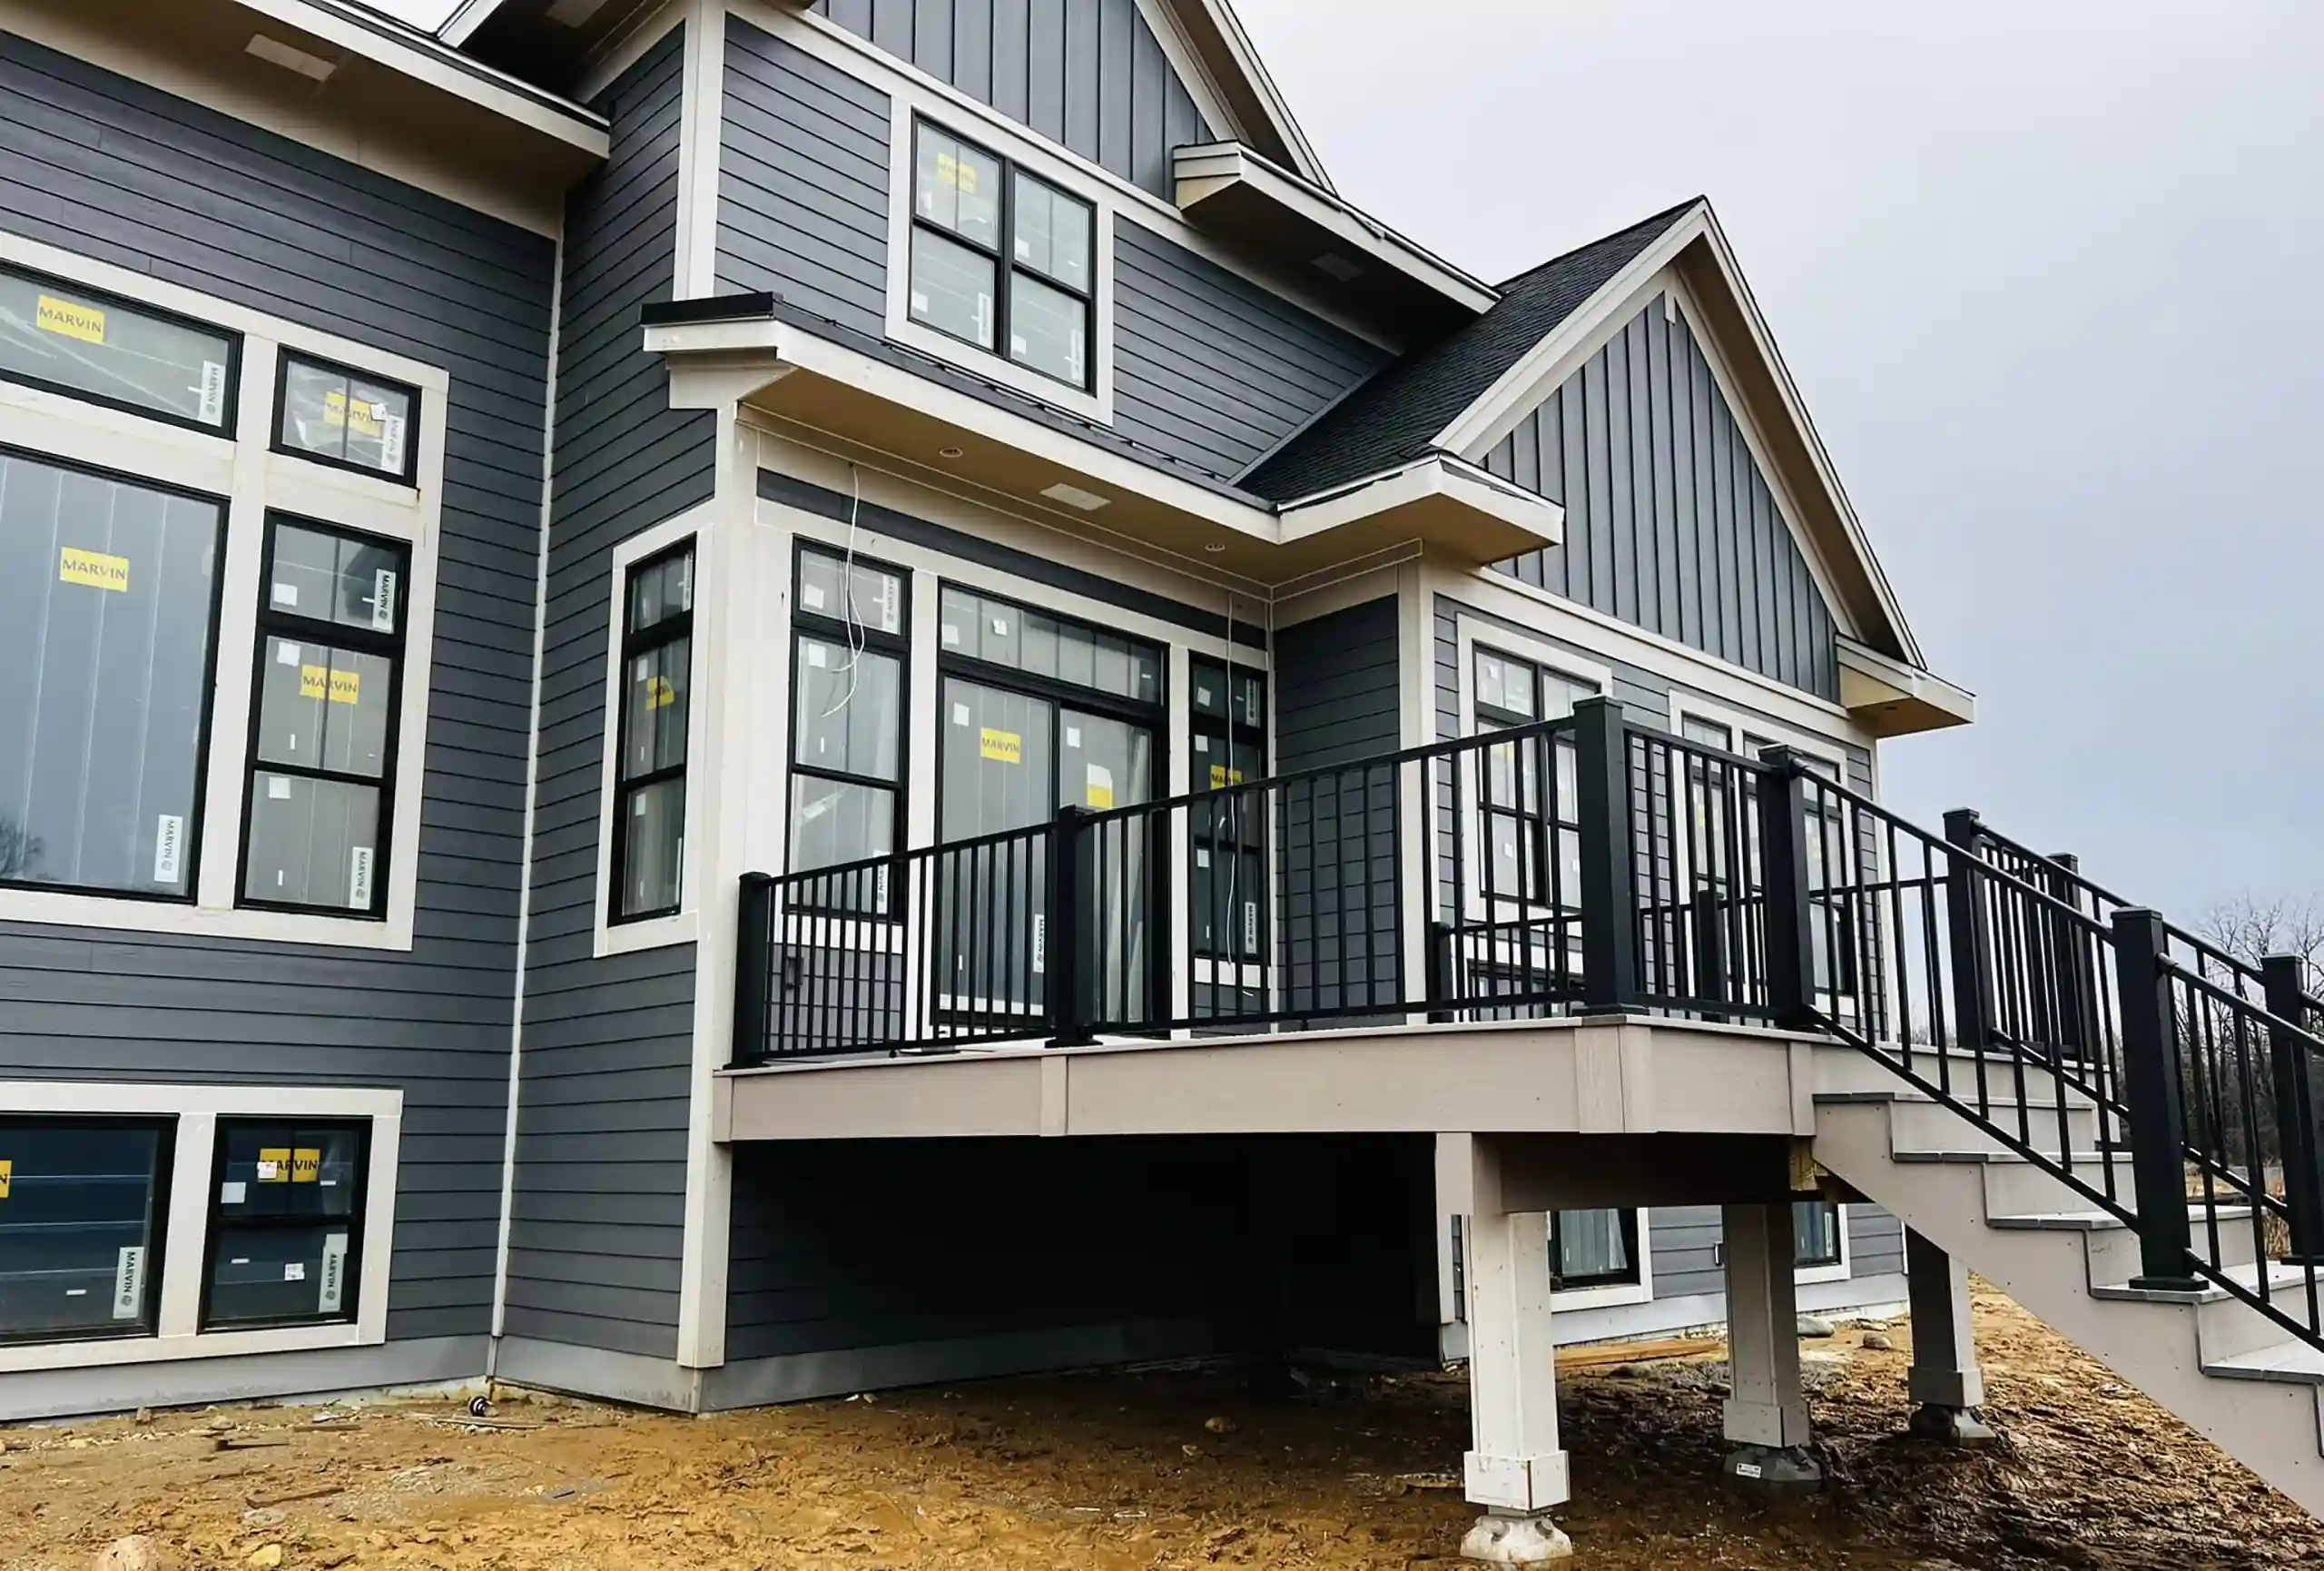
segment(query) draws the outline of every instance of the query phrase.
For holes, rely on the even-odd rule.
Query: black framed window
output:
[[[368,1121],[221,1119],[218,1127],[201,1321],[203,1329],[353,1320],[357,1309],[369,1126]]]
[[[1189,813],[1193,947],[1196,955],[1253,963],[1264,958],[1265,940],[1265,812],[1256,793],[1231,801],[1215,814],[1208,804],[1196,803]],[[1265,682],[1261,673],[1203,658],[1190,660],[1188,697],[1192,786],[1196,792],[1215,792],[1266,777]]]
[[[329,361],[284,351],[277,386],[274,444],[276,450],[409,483],[415,478],[419,395],[418,389]]]
[[[0,1117],[0,1342],[34,1342],[149,1335],[155,1328],[174,1125],[169,1119]]]
[[[21,268],[0,265],[0,377],[226,436],[233,433],[241,347],[240,337],[192,320]]]
[[[1838,1203],[1821,1200],[1794,1202],[1795,1266],[1798,1269],[1836,1268],[1845,1263],[1845,1253],[1842,1234],[1845,1218]]]
[[[1511,900],[1535,906],[1578,909],[1580,903],[1580,838],[1576,753],[1571,736],[1561,734],[1547,745],[1512,743],[1486,749],[1480,798],[1486,855],[1482,872],[1484,891],[1492,901]],[[1599,687],[1548,667],[1479,646],[1475,651],[1474,724],[1480,736],[1571,716],[1575,702],[1599,694]]]
[[[1102,813],[1153,801],[1162,775],[1165,652],[1161,647],[960,587],[946,585],[940,598],[939,839],[951,843],[1048,825],[1068,805]],[[1044,844],[1034,841],[1002,855],[969,857],[940,886],[940,923],[954,1007],[1005,1013],[1039,1008],[1043,1001],[1047,870]],[[1166,928],[1158,909],[1157,818],[1090,836],[1079,874],[1102,893],[1108,913],[1089,942],[1094,994],[1114,1018],[1146,1019],[1160,973],[1152,944]],[[1025,945],[1022,964],[992,959],[990,943]],[[990,933],[994,912],[1006,913],[1006,938]]]
[[[375,919],[384,915],[401,699],[409,551],[403,545],[291,517],[270,515],[261,572],[241,893],[244,905],[329,911]]]
[[[990,152],[921,120],[916,123],[908,310],[911,320],[1086,392],[1091,387],[1095,317],[1095,208]]]
[[[1560,1290],[1638,1283],[1641,1280],[1638,1229],[1639,1213],[1636,1210],[1610,1208],[1551,1212],[1550,1225],[1550,1243],[1553,1289]]]
[[[226,506],[222,500],[0,448],[0,883],[190,901],[193,897]]]
[[[691,538],[630,568],[625,583],[609,920],[615,923],[675,914],[682,905],[694,597],[694,544]]]
[[[890,855],[901,844],[909,618],[907,579],[901,571],[852,556],[803,546],[798,555],[794,614],[789,867],[794,873],[847,865]],[[888,894],[883,884],[874,884],[873,906],[884,914]]]

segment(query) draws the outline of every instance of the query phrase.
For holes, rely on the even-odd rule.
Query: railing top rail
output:
[[[1994,845],[2012,854],[2037,862],[2101,899],[2118,906],[2133,907],[2136,903],[2102,885],[2077,870],[2068,868],[2049,854],[2041,853],[1994,828],[1979,817],[1980,833]]]
[[[1727,767],[1732,767],[1760,775],[1773,774],[1772,767],[1756,757],[1691,738],[1658,727],[1630,723],[1625,726],[1630,736],[1642,740],[1650,746],[1668,746],[1671,751],[1690,755]]]
[[[2112,931],[2110,925],[2004,868],[1979,862],[1979,877],[2029,898],[2041,907],[2112,944]],[[1955,855],[1968,856],[1968,849],[1931,833],[1893,813],[1875,800],[1842,784],[1809,773],[1806,777],[1810,788],[1855,805],[1860,811],[1932,846]]]
[[[2287,1034],[2289,1042],[2312,1054],[2324,1054],[2324,1040],[2308,1028],[2287,1020],[2245,996],[2229,990],[2166,954],[2161,959],[2164,969],[2220,1004],[2255,1018],[2258,1023]]]

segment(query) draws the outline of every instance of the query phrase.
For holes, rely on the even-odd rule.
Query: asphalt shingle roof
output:
[[[1502,298],[1476,320],[1390,364],[1263,460],[1240,483],[1242,488],[1279,502],[1314,495],[1423,456],[1438,435],[1581,305],[1699,203],[1698,197],[1538,266],[1501,286]]]

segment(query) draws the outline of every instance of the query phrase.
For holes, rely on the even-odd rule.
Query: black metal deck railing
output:
[[[1818,1030],[1876,1056],[2088,1200],[2137,1227],[2150,1285],[2219,1284],[2324,1347],[2316,1277],[2286,1262],[2324,1259],[2323,1013],[2290,959],[2252,967],[2086,879],[2071,857],[2042,855],[1958,812],[1936,834],[1911,825],[1786,748],[1747,758],[1629,721],[1614,699],[1591,699],[1570,717],[1100,812],[1068,806],[1045,824],[841,866],[743,880],[734,1061],[741,1066],[838,1054],[931,1052],[998,1042],[1269,1033],[1362,1024],[1508,1021],[1627,1011]]]

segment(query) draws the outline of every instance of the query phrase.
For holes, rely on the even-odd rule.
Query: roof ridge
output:
[[[1516,288],[1542,272],[1566,262],[1586,252],[1628,236],[1641,229],[1666,224],[1677,215],[1709,201],[1707,195],[1699,193],[1647,217],[1573,247],[1503,281],[1494,286],[1498,291],[1504,291]]]

